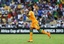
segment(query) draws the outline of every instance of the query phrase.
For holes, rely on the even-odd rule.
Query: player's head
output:
[[[31,5],[27,7],[29,8],[28,9],[29,11],[33,11],[33,6]]]

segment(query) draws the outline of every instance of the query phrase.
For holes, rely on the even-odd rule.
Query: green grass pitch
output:
[[[33,37],[33,42],[27,42],[29,39],[29,34],[0,34],[0,44],[64,44],[64,34],[53,34],[51,35],[52,37],[50,40],[47,35],[41,34],[34,34]]]

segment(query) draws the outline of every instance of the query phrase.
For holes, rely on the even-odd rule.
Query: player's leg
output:
[[[37,24],[36,23],[35,28],[39,31],[37,32],[42,33],[48,35],[48,37],[52,37],[50,35],[50,32],[47,32],[39,28],[41,27]]]
[[[32,42],[33,40],[33,27],[31,23],[30,32],[30,40],[29,38],[28,42]]]
[[[38,31],[38,32],[48,35],[49,38],[51,38],[50,32],[47,32],[41,29],[37,29]]]

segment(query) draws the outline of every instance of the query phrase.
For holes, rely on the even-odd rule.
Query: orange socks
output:
[[[33,40],[32,36],[34,35],[32,34],[34,33],[30,32],[30,40]]]
[[[44,34],[49,34],[43,30],[40,31]]]

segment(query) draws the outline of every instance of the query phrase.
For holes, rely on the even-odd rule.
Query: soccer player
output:
[[[31,20],[30,31],[30,40],[29,38],[28,42],[32,42],[33,40],[32,35],[33,37],[33,28],[34,28],[38,30],[38,32],[48,35],[48,37],[52,37],[50,36],[50,32],[46,32],[43,30],[41,30],[37,20],[35,16],[33,10],[32,12],[32,7],[31,6],[27,8],[29,9],[25,11],[27,17]]]

